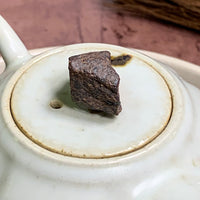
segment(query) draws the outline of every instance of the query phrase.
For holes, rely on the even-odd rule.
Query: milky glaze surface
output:
[[[62,49],[57,53],[46,57],[32,64],[32,66],[26,70],[17,82],[13,91],[11,101],[11,108],[13,116],[19,128],[30,138],[36,143],[48,149],[64,154],[77,157],[96,158],[111,157],[133,151],[145,145],[159,135],[168,123],[172,110],[172,103],[170,91],[165,81],[159,73],[149,64],[144,62],[130,51],[127,52],[122,49],[115,50],[114,48],[104,47],[91,45],[91,49],[85,49],[85,45],[79,45],[79,48],[68,48]],[[120,87],[120,93],[123,110],[117,117],[107,117],[81,110],[71,100],[69,84],[68,57],[89,51],[100,51],[103,50],[109,50],[113,55],[132,54],[132,59],[124,66],[114,68],[121,78]],[[49,102],[56,101],[62,102],[62,107],[59,109],[52,109]]]
[[[181,79],[170,67],[160,64],[153,60],[137,52],[115,46],[102,44],[82,44],[63,47],[51,50],[50,51],[31,59],[27,62],[28,57],[22,55],[29,55],[19,41],[12,31],[7,34],[3,34],[4,40],[0,40],[0,49],[7,63],[14,57],[15,62],[7,65],[6,69],[0,76],[0,97],[1,101],[0,122],[0,199],[4,200],[39,199],[47,199],[51,200],[68,198],[77,200],[82,199],[94,199],[105,200],[109,199],[164,200],[186,200],[190,199],[195,200],[199,200],[200,196],[200,149],[199,145],[200,137],[199,133],[200,129],[200,109],[199,105],[200,93],[199,89]],[[46,104],[54,95],[53,91],[57,91],[62,81],[55,82],[55,84],[50,84],[56,90],[45,90],[49,87],[48,83],[44,89],[41,85],[42,77],[39,77],[38,83],[35,82],[38,71],[47,70],[50,75],[53,66],[63,51],[68,53],[68,55],[73,54],[74,49],[84,49],[84,51],[90,51],[97,50],[97,48],[110,49],[111,53],[124,51],[134,55],[137,59],[142,60],[152,66],[150,67],[142,64],[137,60],[138,71],[145,68],[140,75],[146,74],[148,79],[151,77],[151,84],[142,84],[143,79],[135,77],[132,81],[147,89],[159,87],[162,92],[158,92],[159,97],[170,97],[169,92],[166,87],[167,84],[173,100],[173,111],[167,125],[157,137],[143,147],[135,151],[118,156],[101,159],[72,157],[56,153],[44,148],[28,138],[14,120],[11,111],[11,104],[19,106],[24,106],[17,103],[15,91],[19,91],[19,102],[23,94],[25,99],[31,97],[32,104],[34,90],[29,91],[28,95],[22,92],[26,90],[26,84],[22,84],[23,78],[29,89],[40,86],[40,89],[37,94],[42,100],[37,106],[44,105],[40,109],[40,117],[44,114],[44,121],[51,117],[51,114],[61,110],[50,110],[49,105]],[[16,50],[12,51],[12,38],[18,42],[20,57]],[[25,115],[27,119],[35,120],[36,116],[29,109],[27,114]],[[136,124],[132,124],[120,131],[124,135]],[[7,23],[0,18],[0,30],[7,28]],[[132,70],[131,66],[127,66],[123,68],[117,68],[118,72],[123,75],[121,71],[125,69]],[[155,113],[146,108],[146,103],[142,104],[150,113],[151,118]],[[111,140],[106,141],[113,145],[119,144],[120,139],[116,143]],[[159,101],[162,109],[168,103]],[[152,92],[146,98],[153,104],[151,96]],[[103,119],[97,116],[89,120],[98,120]],[[150,114],[145,111],[143,120]],[[44,91],[50,92],[43,98]],[[16,112],[23,113],[24,107],[21,109]],[[80,111],[80,115],[86,115],[84,111]],[[51,82],[51,79],[46,78],[46,82]],[[128,89],[133,89],[124,87],[124,92]],[[23,103],[28,109],[27,102]],[[47,118],[45,108],[49,114]],[[30,82],[33,77],[32,87]],[[6,42],[7,46],[5,50],[4,46]],[[45,72],[41,74],[45,78]],[[52,73],[56,76],[60,73]],[[200,85],[197,79],[196,85]],[[146,92],[142,96],[142,100],[145,96]],[[13,100],[10,99],[13,92]],[[125,97],[122,97],[122,101],[125,101]],[[65,104],[61,109],[65,110]],[[70,110],[74,114],[74,108]],[[195,73],[199,73],[197,68]],[[75,112],[79,112],[76,107]],[[80,139],[77,143],[81,144]],[[11,51],[7,51],[9,47]],[[53,56],[47,59],[50,55]]]
[[[159,138],[155,139],[154,144],[150,149],[146,148],[147,153],[142,153],[137,156],[121,156],[121,159],[117,158],[111,160],[111,158],[103,159],[103,162],[96,165],[85,165],[81,166],[82,159],[77,159],[77,164],[62,162],[55,161],[58,157],[45,158],[46,152],[41,149],[35,153],[24,144],[16,140],[17,135],[9,133],[5,125],[3,126],[1,135],[0,154],[1,163],[0,178],[1,189],[0,196],[3,199],[13,200],[26,198],[27,193],[32,193],[32,199],[41,199],[46,198],[50,199],[72,197],[72,199],[82,199],[83,196],[89,199],[109,199],[113,198],[118,199],[136,199],[140,200],[155,199],[181,199],[185,200],[191,197],[195,200],[199,200],[200,190],[199,186],[200,178],[199,167],[200,167],[198,146],[199,137],[198,132],[199,128],[197,121],[200,119],[198,105],[198,100],[200,96],[199,90],[184,81],[185,88],[180,81],[180,86],[185,96],[186,110],[187,115],[183,115],[184,120],[180,123],[187,126],[179,126],[178,131],[171,133],[171,136],[167,143],[165,142],[160,146],[156,147]],[[96,163],[94,158],[87,163]],[[194,117],[193,127],[191,121]],[[40,189],[39,191],[35,186],[36,184]],[[24,187],[28,188],[24,193]],[[190,98],[190,97],[192,97],[192,104]]]

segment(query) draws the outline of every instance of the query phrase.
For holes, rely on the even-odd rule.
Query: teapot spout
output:
[[[24,63],[31,58],[31,56],[22,42],[14,31],[10,26],[4,19],[0,14],[0,53],[2,56],[7,66],[19,65]]]

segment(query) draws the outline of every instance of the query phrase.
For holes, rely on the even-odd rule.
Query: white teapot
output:
[[[6,63],[6,69],[0,76],[0,100],[1,104],[0,117],[0,200],[45,199],[51,200],[56,199],[97,199],[101,200],[105,199],[166,200],[189,200],[200,200],[200,133],[200,90],[183,80],[170,68],[134,50],[107,44],[77,44],[56,48],[36,56],[31,56],[18,37],[4,19],[0,16],[0,51]],[[68,60],[70,56],[82,53],[107,50],[111,52],[112,57],[123,55],[128,55],[132,58],[123,66],[116,66],[115,69],[120,77],[120,94],[122,105],[122,111],[117,117],[108,117],[79,109],[71,100],[69,83]]]

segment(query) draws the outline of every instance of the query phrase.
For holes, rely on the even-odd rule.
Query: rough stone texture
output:
[[[119,76],[111,65],[111,57],[110,52],[106,51],[102,51],[100,52],[93,52],[79,55],[70,57],[69,60],[70,83],[72,100],[80,106],[93,111],[101,111],[108,114],[113,115],[118,115],[121,110],[121,105],[119,95],[119,84],[120,80]]]
[[[189,30],[168,24],[160,23],[149,19],[139,18],[116,12],[107,8],[102,5],[102,0],[27,0],[0,0],[0,12],[17,32],[23,40],[27,47],[30,49],[48,46],[63,45],[84,42],[101,42],[142,49],[158,52],[183,59],[200,65],[200,34]]]

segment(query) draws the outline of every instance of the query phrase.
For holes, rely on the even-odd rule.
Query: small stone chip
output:
[[[72,100],[78,105],[89,110],[94,111],[100,111],[106,113],[110,115],[118,115],[121,110],[122,110],[121,105],[119,94],[119,86],[120,78],[119,76],[111,65],[111,56],[109,51],[102,51],[98,52],[92,52],[73,56],[69,58],[69,63],[70,83]]]

